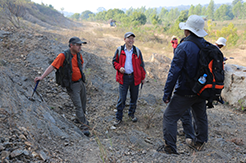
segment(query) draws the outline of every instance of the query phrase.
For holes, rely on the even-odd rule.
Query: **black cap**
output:
[[[126,34],[125,32],[124,38],[127,38],[131,36],[135,37],[135,35],[131,32],[127,32]]]
[[[87,42],[82,41],[77,37],[72,37],[71,39],[70,37],[69,44],[71,43],[74,44],[87,44]]]

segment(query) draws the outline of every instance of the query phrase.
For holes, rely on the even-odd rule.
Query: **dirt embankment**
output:
[[[167,106],[162,103],[163,88],[169,68],[171,60],[165,56],[156,54],[151,60],[146,60],[147,82],[141,91],[141,96],[139,100],[136,115],[140,121],[133,123],[127,118],[127,106],[125,109],[123,122],[117,129],[111,127],[115,116],[115,107],[118,95],[118,85],[115,81],[115,71],[112,65],[112,56],[103,55],[108,53],[107,49],[103,48],[99,49],[100,53],[93,54],[84,51],[83,56],[85,60],[85,72],[87,79],[86,87],[87,89],[87,116],[90,123],[92,136],[85,137],[74,122],[75,116],[75,110],[65,90],[55,84],[54,79],[54,72],[40,82],[36,94],[34,94],[35,101],[27,100],[32,93],[34,85],[33,81],[34,77],[41,74],[48,66],[58,53],[67,48],[67,46],[53,39],[54,37],[52,33],[43,32],[37,33],[30,31],[10,31],[6,30],[2,31],[3,35],[0,45],[1,50],[0,69],[1,76],[0,83],[0,120],[0,125],[1,129],[0,138],[0,154],[2,162],[106,162],[147,162],[246,162],[246,147],[245,143],[246,123],[246,119],[245,114],[239,112],[227,105],[216,105],[215,108],[208,110],[209,127],[209,140],[204,150],[199,152],[189,149],[184,142],[184,137],[178,136],[177,144],[180,155],[169,155],[156,152],[157,147],[163,143],[162,134],[162,120],[163,112]],[[178,123],[178,128],[181,128],[181,123]]]

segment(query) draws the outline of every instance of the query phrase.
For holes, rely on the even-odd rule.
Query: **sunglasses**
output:
[[[82,46],[82,44],[74,44],[77,46]]]

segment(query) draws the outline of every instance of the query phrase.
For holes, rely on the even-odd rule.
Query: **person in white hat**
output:
[[[207,33],[204,29],[204,21],[201,16],[195,15],[190,15],[186,22],[181,22],[179,25],[180,29],[184,30],[185,39],[176,49],[174,55],[168,75],[164,89],[164,93],[163,100],[165,104],[169,103],[163,115],[163,136],[166,143],[157,149],[158,152],[163,152],[169,154],[178,154],[176,147],[177,122],[183,115],[187,110],[191,108],[196,121],[197,127],[197,133],[198,134],[194,135],[194,130],[191,124],[190,129],[194,137],[190,139],[187,145],[198,150],[200,150],[208,139],[208,126],[206,108],[206,104],[205,100],[196,95],[192,90],[188,83],[187,74],[190,79],[194,78],[198,69],[199,52],[200,50],[198,46],[193,42],[188,40],[194,40],[198,42],[204,46],[206,45],[205,40],[203,37],[207,35]],[[175,88],[173,97],[172,95],[174,87]]]
[[[227,40],[223,37],[222,37],[218,38],[218,39],[215,43],[216,46],[220,49],[224,46],[226,46],[226,42]]]
[[[220,49],[225,46],[226,46],[226,42],[227,40],[223,37],[219,37],[217,41],[215,43],[216,46]],[[224,61],[228,60],[226,59],[228,58],[224,57]]]

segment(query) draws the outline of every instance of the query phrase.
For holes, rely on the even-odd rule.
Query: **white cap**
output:
[[[207,35],[207,33],[204,29],[204,22],[203,18],[197,15],[193,15],[189,16],[189,17],[185,23],[183,22],[182,21],[179,25],[180,29],[184,30],[188,30],[195,34],[195,35],[199,37],[203,37]]]
[[[174,34],[171,39],[177,38]]]
[[[227,41],[224,37],[220,37],[216,42],[216,44],[225,46],[226,45],[226,41]]]

